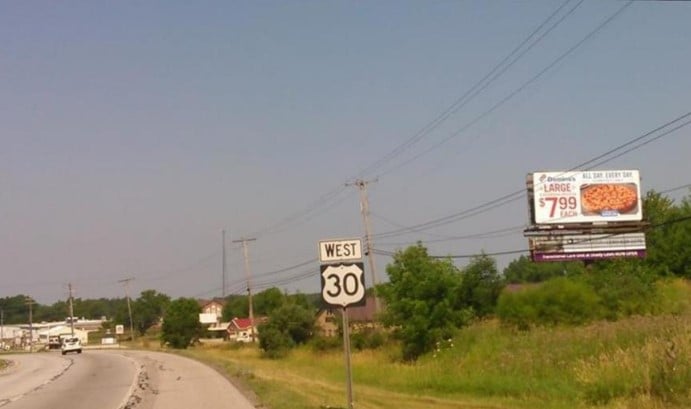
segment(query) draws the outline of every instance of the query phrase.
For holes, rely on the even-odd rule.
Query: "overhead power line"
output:
[[[660,192],[658,193],[663,194],[669,193],[684,189],[691,189],[691,183],[690,183],[688,184],[687,184],[675,187],[660,191]]]
[[[443,238],[424,240],[420,240],[423,244],[427,244],[444,242],[466,240],[472,240],[494,238],[504,237],[518,233],[522,233],[525,228],[525,225],[514,226],[505,228],[482,232],[463,235],[451,236],[447,236]],[[411,245],[410,241],[406,242],[401,242],[395,243],[389,242],[379,243],[380,246],[394,246]]]
[[[476,82],[440,114],[404,142],[360,172],[359,177],[374,172],[402,154],[430,134],[451,116],[457,112],[481,92],[495,81],[560,24],[582,4],[584,0],[580,1],[550,27],[534,40],[529,46],[525,47],[550,21],[562,11],[571,0],[566,0],[526,37],[507,55],[479,80]]]
[[[492,252],[485,252],[457,255],[448,255],[444,256],[436,255],[430,255],[429,258],[440,259],[448,259],[471,258],[484,255],[489,256],[507,255],[514,254],[529,253],[530,249],[521,249],[519,250],[512,250]],[[658,223],[650,226],[648,229],[654,229],[685,222],[691,221],[691,215],[689,215]],[[372,250],[378,254],[393,257],[397,252],[388,251],[386,250],[374,249]],[[615,236],[618,234],[616,233],[608,234],[608,237]]]
[[[457,112],[474,97],[502,75],[529,51],[541,41],[579,7],[584,0],[579,1],[555,22],[544,31],[545,27],[561,13],[571,0],[566,0],[557,8],[507,55],[486,74],[445,110],[412,136],[383,157],[349,180],[361,179],[364,174],[371,173],[402,154],[424,137],[428,135],[453,114]],[[326,212],[335,206],[340,202],[339,198],[345,190],[344,186],[339,186],[310,203],[303,209],[291,214],[275,223],[255,232],[251,236],[260,237],[281,232],[295,226],[306,222],[317,216]]]
[[[604,164],[627,153],[631,152],[687,126],[691,123],[691,120],[684,121],[691,116],[690,111],[667,122],[641,135],[619,145],[593,158],[572,167],[569,171],[587,169]],[[409,233],[413,233],[445,225],[483,213],[510,203],[522,198],[525,194],[525,187],[497,198],[451,215],[421,223],[416,225],[375,234],[376,238],[392,237]],[[663,130],[660,134],[652,136]]]
[[[312,219],[317,216],[326,212],[334,207],[341,202],[343,193],[349,190],[342,185],[321,196],[309,204],[303,209],[295,212],[289,215],[275,223],[253,233],[252,236],[257,237],[261,237],[281,232],[286,230],[295,225],[303,223]]]
[[[574,52],[598,33],[607,25],[610,23],[632,4],[631,0],[618,9],[618,10],[596,27],[580,40],[555,59],[535,75],[491,107],[457,130],[421,152],[392,167],[380,174],[381,177],[391,173],[396,170],[415,161],[440,147],[452,139],[458,136],[489,115],[523,91],[539,79],[546,73]]]

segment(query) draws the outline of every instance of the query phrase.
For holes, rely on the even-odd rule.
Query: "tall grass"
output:
[[[594,408],[679,409],[691,407],[691,314],[688,306],[681,308],[678,301],[665,307],[671,313],[658,316],[638,316],[615,322],[602,321],[585,326],[540,328],[525,332],[510,330],[493,321],[480,322],[462,330],[454,339],[440,343],[436,351],[423,357],[414,365],[399,362],[400,350],[390,343],[380,349],[352,352],[353,384],[356,407],[368,409],[459,408],[532,408],[539,409]],[[323,351],[304,347],[293,351],[287,358],[279,360],[262,359],[255,347],[193,349],[193,355],[224,365],[226,371],[245,380],[259,395],[266,407],[274,409],[345,407],[345,374],[343,353],[339,350]],[[688,284],[670,283],[666,291],[682,296],[676,300],[691,300]]]

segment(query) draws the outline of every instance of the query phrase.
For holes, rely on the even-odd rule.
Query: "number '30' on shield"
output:
[[[326,304],[344,307],[362,302],[365,297],[364,267],[363,263],[355,263],[351,264],[337,264],[321,265],[321,273],[322,295],[323,300]]]

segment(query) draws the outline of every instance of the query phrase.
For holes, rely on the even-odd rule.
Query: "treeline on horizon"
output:
[[[595,288],[606,285],[611,288],[602,291],[602,295],[624,291],[622,285],[650,286],[659,277],[674,277],[691,278],[691,219],[691,195],[686,196],[678,203],[668,197],[650,190],[643,199],[643,213],[650,226],[646,234],[647,256],[643,259],[630,259],[594,262],[587,270],[598,274],[588,274],[588,280],[601,282]],[[492,292],[491,301],[475,305],[475,315],[486,315],[495,312],[499,293],[507,284],[530,284],[543,283],[555,278],[580,276],[586,270],[582,262],[556,262],[534,263],[525,255],[515,259],[500,273],[496,271],[496,263],[490,256],[480,255],[470,262],[469,266],[481,270],[478,276],[475,290],[481,289],[483,282],[491,283],[491,289],[481,290]],[[128,324],[127,298],[73,299],[74,316],[89,319],[100,319],[104,317],[112,324]],[[171,302],[170,297],[150,288],[141,292],[138,298],[132,300],[134,327],[143,333],[164,315],[166,306]],[[257,294],[253,297],[255,315],[268,315],[288,298],[296,300],[298,304],[317,309],[322,306],[320,294],[297,294],[288,296],[277,288],[271,288]],[[5,325],[29,323],[29,295],[19,295],[0,298],[0,307]],[[32,306],[33,322],[61,321],[69,317],[69,305],[66,299],[47,305],[34,302]],[[223,321],[248,316],[248,304],[246,295],[230,295],[224,301]],[[422,246],[418,244],[397,252],[392,262],[387,267],[388,279],[406,252]],[[470,299],[478,296],[471,287],[457,297],[467,297],[466,303],[474,304]],[[555,291],[567,292],[575,289],[561,288]],[[414,256],[429,257],[426,251]],[[387,284],[382,284],[382,290],[385,295]],[[612,298],[611,303],[620,302]],[[448,263],[452,260],[441,260]]]

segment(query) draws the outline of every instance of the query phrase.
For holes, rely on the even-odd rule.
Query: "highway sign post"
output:
[[[353,403],[350,342],[348,315],[347,306],[363,303],[365,299],[364,264],[362,262],[362,244],[360,239],[339,239],[337,240],[324,240],[319,242],[321,287],[322,291],[322,298],[325,304],[342,308],[342,315],[344,354],[346,370],[347,408],[353,409]]]

